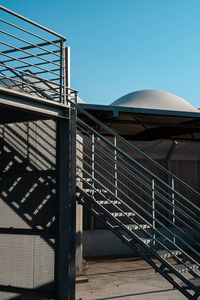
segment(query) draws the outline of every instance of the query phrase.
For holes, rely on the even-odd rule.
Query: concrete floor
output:
[[[157,273],[144,261],[138,258],[122,258],[118,259],[101,259],[90,261],[88,261],[87,268],[83,277],[88,279],[89,281],[85,283],[79,283],[76,287],[76,300],[133,300],[152,300],[156,299],[161,300],[182,300],[187,299],[178,290],[173,289],[172,285],[165,280],[162,276]]]

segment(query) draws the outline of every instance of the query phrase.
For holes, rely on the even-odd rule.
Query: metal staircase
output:
[[[200,198],[200,194],[138,149],[132,144],[128,142],[85,111],[79,106],[78,110],[82,117],[77,117],[77,201],[85,207],[93,215],[106,225],[110,230],[139,255],[184,295],[189,299],[197,299],[200,295],[200,274],[199,270],[200,264],[200,243],[199,239],[200,235],[200,209],[197,204]],[[189,200],[183,195],[190,195]]]

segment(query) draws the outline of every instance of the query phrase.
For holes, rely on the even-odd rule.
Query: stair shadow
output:
[[[1,155],[0,176],[0,197],[1,201],[0,206],[1,215],[0,222],[0,228],[21,229],[38,229],[46,232],[40,238],[55,252],[55,245],[57,224],[56,223],[57,206],[56,199],[56,129],[52,121],[36,121],[38,122],[21,123],[2,126],[0,129],[0,151]],[[2,283],[4,280],[3,274],[1,277],[1,284],[19,286],[23,286],[23,281],[15,281],[20,275],[16,276],[11,273],[9,283]],[[55,289],[55,283],[53,282],[41,286],[42,289]],[[4,234],[3,237],[8,237],[12,239],[13,235]],[[18,296],[11,299],[28,299]],[[47,279],[42,274],[44,283]],[[32,276],[38,276],[33,274],[35,272],[33,268]],[[9,248],[6,255],[9,255]],[[15,282],[22,282],[20,285]],[[42,259],[39,255],[37,259]],[[54,273],[50,277],[54,278]]]
[[[172,288],[172,289],[159,290],[155,291],[144,292],[132,294],[127,294],[119,296],[115,296],[103,298],[96,298],[93,300],[104,300],[119,299],[124,299],[124,297],[136,297],[144,295],[157,294],[165,292],[175,291],[177,289]],[[156,297],[158,297],[157,295]]]

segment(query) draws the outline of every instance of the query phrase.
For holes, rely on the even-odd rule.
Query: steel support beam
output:
[[[65,118],[69,119],[69,107],[66,106],[60,103],[55,102],[42,98],[27,94],[23,92],[3,87],[0,87],[0,107],[16,111],[24,112],[34,115],[38,115],[38,119],[45,118],[59,118],[57,117]],[[30,119],[31,121],[31,116]]]
[[[62,300],[75,300],[75,261],[76,227],[76,183],[75,179],[76,169],[76,111],[72,109],[71,114],[71,120],[63,119],[58,119],[57,122],[57,194],[58,208],[57,217],[58,235],[56,245],[56,279],[58,291],[57,299]]]

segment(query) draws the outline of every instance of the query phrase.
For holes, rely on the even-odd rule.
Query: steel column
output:
[[[56,279],[58,291],[57,299],[62,300],[75,300],[75,262],[76,228],[76,184],[75,180],[76,164],[76,122],[76,112],[73,108],[71,111],[71,120],[67,120],[61,119],[57,121],[57,192],[58,210],[57,214],[58,224],[58,234],[56,246]]]

